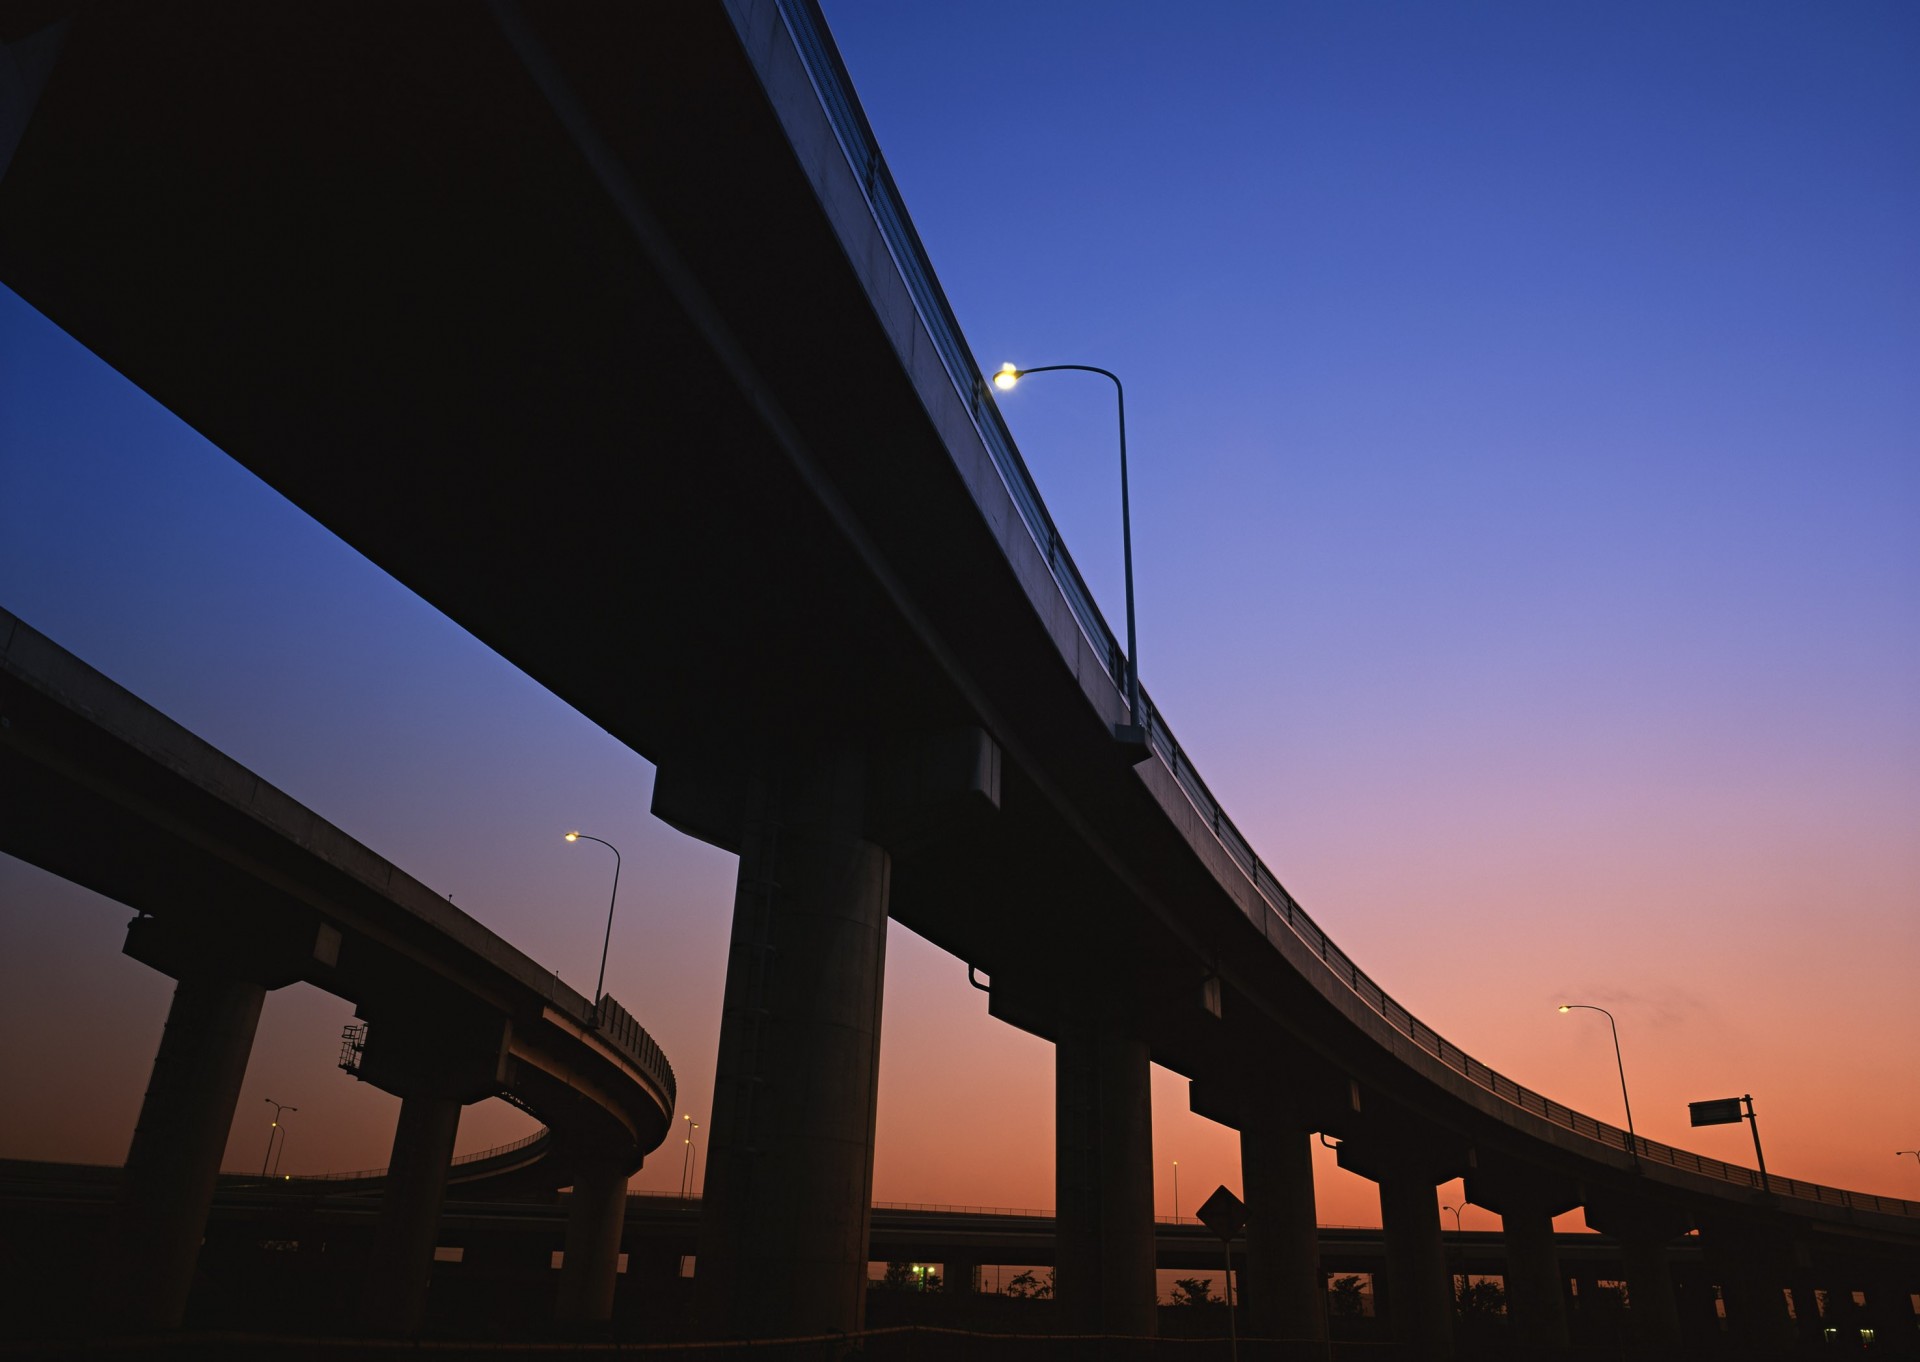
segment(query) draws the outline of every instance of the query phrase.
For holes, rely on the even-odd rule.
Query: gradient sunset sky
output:
[[[1751,1162],[1745,1128],[1688,1129],[1688,1101],[1753,1093],[1771,1172],[1920,1200],[1920,1095],[1920,245],[1920,10],[1906,3],[1336,3],[935,5],[826,0],[825,11],[891,168],[981,365],[1099,364],[1127,380],[1142,677],[1213,790],[1288,888],[1363,968],[1440,1034],[1527,1086],[1618,1125],[1620,1089],[1605,1018],[1554,1007],[1588,1002],[1615,1013],[1638,1131],[1718,1158]],[[708,1114],[735,861],[650,819],[652,768],[369,564],[0,288],[0,604],[425,882],[583,990],[593,987],[612,865],[605,849],[560,839],[573,826],[619,845],[625,860],[607,984],[666,1048],[694,1119]],[[128,910],[0,857],[0,1156],[117,1162],[124,1156],[172,984],[118,953]],[[895,926],[889,945],[876,1198],[1047,1209],[1053,1203],[1051,1047],[989,1019],[963,965]],[[301,985],[270,996],[226,1162],[258,1168],[272,1099],[294,1104],[282,1172],[384,1165],[398,1103],[333,1067],[348,1004]],[[1110,620],[1120,618],[1119,504],[1110,386],[1057,373],[999,399],[1055,517]],[[1154,1072],[1158,1210],[1191,1210],[1219,1182],[1240,1190],[1235,1133],[1186,1113],[1184,1081]],[[1378,1224],[1372,1186],[1321,1161],[1322,1220]],[[463,1153],[518,1137],[530,1118],[495,1101],[464,1115]],[[633,1186],[676,1189],[684,1151],[669,1143]]]

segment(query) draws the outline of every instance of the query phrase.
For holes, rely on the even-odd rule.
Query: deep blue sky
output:
[[[936,6],[830,0],[825,12],[917,226],[981,364],[1097,363],[1127,380],[1143,676],[1217,794],[1307,908],[1398,998],[1475,1055],[1570,1104],[1617,1120],[1617,1085],[1604,1026],[1551,1013],[1568,996],[1616,1010],[1643,1133],[1741,1160],[1740,1132],[1686,1130],[1685,1101],[1753,1091],[1778,1172],[1920,1197],[1920,1183],[1888,1155],[1920,1138],[1920,1099],[1905,1058],[1920,913],[1920,11],[1904,4],[1368,4]],[[558,834],[576,824],[627,854],[610,985],[664,1042],[696,1115],[707,1103],[733,862],[648,820],[650,769],[345,548],[4,293],[0,293],[0,602],[586,987],[596,966],[607,866]],[[1047,1047],[987,1020],[959,965],[896,930],[889,979],[878,1196],[1034,1207],[1051,1204]],[[165,1007],[166,984],[115,953],[124,911],[0,861],[0,1026],[24,1036],[55,1008],[84,1034],[85,1058],[20,1044],[0,1056],[0,1090],[44,1095],[0,1121],[0,1154],[119,1158]],[[302,1105],[287,1157],[301,1169],[382,1164],[391,1103],[330,1069],[343,1004],[293,989],[272,999],[229,1160],[244,1167],[265,1136],[243,1124],[264,1095]],[[1096,378],[1042,375],[1000,403],[1108,617],[1119,620],[1120,564],[1110,389]],[[1227,1134],[1180,1112],[1180,1084],[1156,1082],[1159,1164],[1181,1158],[1186,1190],[1238,1179]],[[464,1148],[519,1134],[517,1114],[473,1108]],[[1367,1219],[1365,1189],[1325,1176],[1327,1219]],[[636,1185],[677,1186],[671,1150]]]

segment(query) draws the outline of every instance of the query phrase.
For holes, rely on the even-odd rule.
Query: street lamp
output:
[[[993,375],[993,384],[1003,391],[1011,390],[1020,379],[1031,374],[1058,371],[1091,372],[1105,377],[1114,383],[1117,396],[1123,532],[1123,555],[1127,640],[1127,664],[1126,687],[1129,719],[1126,725],[1115,725],[1115,739],[1135,753],[1134,762],[1144,761],[1149,754],[1145,729],[1141,718],[1130,525],[1130,512],[1124,407],[1124,390],[1120,379],[1110,371],[1093,366],[1069,364],[1020,368],[1009,362]]]
[[[1456,1304],[1461,1302],[1467,1287],[1467,1274],[1463,1269],[1455,1277],[1455,1296]],[[1441,1210],[1453,1213],[1456,1224],[1456,1248],[1462,1232],[1461,1217],[1461,1209],[1455,1206],[1442,1204]],[[1464,1269],[1464,1253],[1462,1249],[1462,1268]]]
[[[1603,1008],[1592,1005],[1576,1004],[1562,1004],[1558,1010],[1563,1014],[1575,1009],[1594,1010],[1607,1017],[1612,1033],[1626,1116],[1628,1150],[1637,1168],[1639,1161],[1630,1105],[1615,1020],[1610,1012]]]
[[[693,1158],[695,1157],[694,1134],[699,1128],[699,1124],[693,1121],[689,1113],[682,1117],[686,1125],[686,1132],[683,1138],[683,1172],[681,1196],[683,1200],[690,1197],[693,1184],[692,1180]]]
[[[1178,1195],[1178,1178],[1179,1160],[1173,1160],[1173,1219],[1177,1224],[1179,1220]]]
[[[594,1022],[598,1023],[607,956],[608,952],[621,863],[620,851],[609,842],[574,830],[565,834],[565,840],[570,843],[579,840],[594,841],[611,849],[617,859],[605,937],[603,941],[603,952],[594,1000]]]
[[[268,1161],[273,1153],[276,1134],[283,1148],[284,1143],[284,1130],[280,1124],[281,1113],[288,1111],[297,1111],[298,1107],[277,1102],[272,1099],[262,1099],[276,1108],[270,1127],[269,1142],[263,1156],[262,1177],[268,1176]],[[277,1157],[272,1165],[277,1172]]]
[[[1896,1157],[1906,1155],[1910,1155],[1916,1158],[1916,1162],[1920,1164],[1920,1149],[1913,1149],[1909,1150],[1901,1150],[1895,1151]]]

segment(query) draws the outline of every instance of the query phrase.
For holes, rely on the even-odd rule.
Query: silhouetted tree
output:
[[[1004,1294],[1017,1298],[1028,1299],[1046,1299],[1054,1293],[1054,1273],[1049,1270],[1044,1281],[1038,1279],[1031,1270],[1023,1270],[1006,1283]]]
[[[1211,1278],[1176,1279],[1176,1289],[1172,1301],[1174,1305],[1192,1307],[1223,1304],[1222,1299],[1211,1294]]]
[[[1329,1312],[1332,1316],[1344,1318],[1357,1318],[1365,1313],[1362,1292],[1364,1278],[1358,1275],[1345,1275],[1333,1280],[1329,1290]]]
[[[1484,1279],[1477,1282],[1463,1276],[1457,1279],[1456,1303],[1460,1316],[1465,1319],[1503,1316],[1506,1312],[1506,1293],[1501,1283]]]

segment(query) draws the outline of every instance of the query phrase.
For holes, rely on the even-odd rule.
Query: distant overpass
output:
[[[113,1313],[131,1327],[178,1324],[265,991],[301,980],[353,1001],[364,1023],[345,1057],[355,1075],[403,1098],[391,1169],[361,1189],[384,1193],[380,1256],[372,1273],[370,1323],[404,1330],[418,1321],[461,1105],[503,1095],[541,1118],[548,1130],[464,1173],[551,1190],[573,1185],[577,1251],[562,1315],[605,1315],[627,1182],[671,1124],[676,1087],[672,1068],[646,1031],[610,997],[595,1005],[446,900],[0,609],[0,850],[136,909],[125,950],[179,982],[127,1164],[110,1260],[100,1266]]]
[[[324,1316],[341,1270],[368,1257],[378,1208],[357,1177],[268,1179],[229,1173],[216,1191],[207,1234],[207,1277],[197,1313],[200,1328],[258,1328]],[[1058,1326],[1052,1300],[1007,1301],[1006,1287],[1022,1269],[1044,1287],[1057,1243],[1054,1218],[1046,1211],[877,1202],[872,1207],[872,1267],[899,1262],[932,1267],[941,1299],[896,1318],[974,1327],[1050,1331]],[[565,1254],[567,1199],[502,1198],[483,1185],[450,1194],[438,1234],[430,1320],[463,1322],[467,1332],[498,1334],[539,1315]],[[648,1330],[674,1335],[683,1327],[698,1230],[699,1198],[637,1193],[627,1202],[614,1320],[625,1338]],[[0,1257],[24,1266],[63,1256],[107,1215],[118,1169],[0,1159]],[[1584,1233],[1555,1236],[1579,1333],[1587,1343],[1612,1340],[1620,1322],[1619,1299],[1608,1290],[1623,1274],[1620,1246],[1602,1235]],[[1378,1228],[1321,1226],[1317,1239],[1324,1277],[1358,1276],[1375,1310],[1392,1309],[1384,1287],[1385,1247]],[[1223,1291],[1223,1245],[1190,1217],[1155,1224],[1155,1268],[1207,1279],[1216,1297]],[[1679,1247],[1675,1267],[1689,1337],[1709,1352],[1722,1327],[1715,1308],[1716,1282],[1696,1243]],[[1507,1254],[1498,1231],[1474,1230],[1447,1234],[1449,1268],[1458,1275],[1503,1276]],[[42,1278],[30,1294],[37,1309],[12,1326],[34,1335],[44,1321],[62,1319],[60,1280]],[[1246,1242],[1232,1242],[1236,1276],[1244,1281]],[[1822,1319],[1830,1325],[1848,1313],[1831,1304]],[[1363,1337],[1378,1323],[1367,1319],[1348,1332]]]
[[[1861,1284],[1898,1346],[1913,1350],[1920,1205],[1777,1178],[1643,1141],[1518,1086],[1411,1016],[1322,933],[1234,827],[1151,702],[1147,761],[1117,747],[1124,660],[1038,496],[943,298],[816,9],[806,0],[729,0],[642,9],[500,3],[346,10],[355,22],[241,3],[99,6],[34,39],[50,71],[0,187],[0,279],[382,567],[659,767],[654,810],[673,825],[741,854],[699,1258],[709,1322],[769,1334],[856,1328],[864,1310],[880,988],[889,915],[989,976],[993,1014],[1056,1043],[1060,1303],[1093,1329],[1152,1332],[1149,1060],[1191,1077],[1193,1108],[1242,1130],[1251,1299],[1294,1334],[1322,1331],[1308,1138],[1337,1138],[1342,1165],[1379,1182],[1397,1335],[1429,1357],[1447,1355],[1452,1318],[1432,1187],[1455,1176],[1505,1219],[1516,1326],[1535,1348],[1565,1345],[1551,1216],[1576,1207],[1622,1241],[1644,1347],[1678,1346],[1670,1248],[1691,1228],[1725,1264],[1729,1317],[1757,1353],[1789,1335],[1784,1296],[1832,1273]]]

